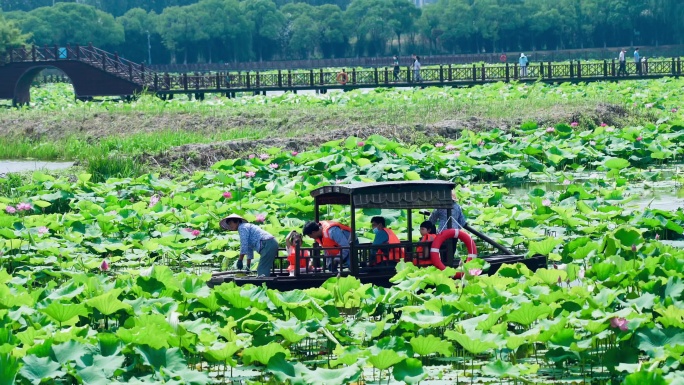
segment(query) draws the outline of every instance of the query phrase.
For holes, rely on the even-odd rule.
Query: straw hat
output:
[[[236,214],[230,214],[230,215],[220,221],[220,227],[225,230],[229,230],[228,229],[227,221],[231,219],[237,219],[244,223],[248,222],[247,220],[240,216]]]

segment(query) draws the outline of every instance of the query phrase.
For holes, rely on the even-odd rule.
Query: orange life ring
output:
[[[500,57],[500,61],[505,63],[507,59],[507,58],[506,54],[502,54]]]
[[[340,72],[339,74],[338,72],[336,79],[339,84],[344,85],[347,83],[348,79],[348,75],[344,72]]]
[[[456,238],[462,241],[466,246],[468,253],[466,261],[469,261],[477,257],[477,249],[475,244],[469,234],[462,230],[456,229],[446,229],[437,235],[430,247],[430,260],[433,266],[434,266],[443,271],[446,267],[442,262],[440,256],[440,248],[443,242],[448,239]],[[454,278],[458,279],[462,277],[462,273],[458,272]]]

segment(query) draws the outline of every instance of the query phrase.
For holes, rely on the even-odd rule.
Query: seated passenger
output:
[[[287,260],[288,258],[289,265],[287,269],[290,274],[294,276],[296,255],[295,256],[297,244],[301,247],[302,241],[302,235],[295,231],[291,231],[286,238],[286,248],[288,255]],[[307,260],[309,255],[309,251],[303,250],[300,259],[300,272],[307,272]]]
[[[388,263],[390,262],[395,263],[404,258],[404,252],[403,248],[379,247],[383,245],[399,244],[400,240],[391,229],[385,227],[386,223],[384,217],[376,216],[371,219],[371,225],[375,234],[373,245],[377,247],[376,259],[375,264]]]
[[[419,266],[428,266],[433,264],[430,260],[430,247],[417,246],[413,261],[414,265]],[[432,222],[428,221],[423,221],[420,226],[420,233],[422,237],[420,242],[432,242],[436,237],[436,230],[435,226]]]
[[[321,247],[330,248],[341,248],[345,247],[347,249],[329,249],[323,251],[326,257],[326,265],[329,270],[335,272],[337,271],[337,265],[341,263],[343,267],[349,267],[350,259],[350,250],[347,248],[350,246],[351,228],[347,226],[334,221],[324,221],[316,222],[310,221],[305,224],[303,228],[303,234],[315,240]]]

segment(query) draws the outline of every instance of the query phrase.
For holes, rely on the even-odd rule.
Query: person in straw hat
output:
[[[240,254],[237,263],[237,268],[242,270],[245,254],[247,257],[247,269],[249,270],[253,256],[254,250],[260,254],[260,260],[257,269],[257,276],[269,276],[278,251],[278,243],[274,236],[255,225],[249,223],[242,217],[236,214],[232,214],[220,220],[220,226],[223,230],[232,231],[238,231],[240,240]]]

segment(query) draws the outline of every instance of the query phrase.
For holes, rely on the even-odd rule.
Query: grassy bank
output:
[[[304,145],[324,140],[330,132],[362,136],[377,132],[411,141],[434,141],[444,137],[457,137],[463,129],[479,130],[495,128],[507,129],[531,120],[543,125],[578,121],[583,127],[605,123],[617,126],[634,125],[656,120],[679,99],[671,98],[657,110],[643,106],[679,93],[684,82],[671,79],[651,81],[629,81],[618,83],[595,83],[586,85],[496,84],[463,89],[437,88],[404,90],[382,89],[336,93],[318,96],[310,95],[252,96],[235,99],[212,97],[202,102],[194,101],[181,97],[165,102],[151,96],[144,96],[130,104],[114,101],[76,103],[69,85],[55,84],[33,89],[33,105],[19,110],[9,108],[0,110],[0,158],[33,158],[45,160],[63,159],[80,161],[113,155],[128,156],[152,155],[160,157],[180,146],[192,144],[212,144],[243,139],[240,150],[250,151],[263,140],[295,140]]]

